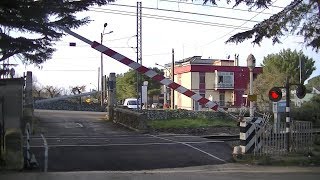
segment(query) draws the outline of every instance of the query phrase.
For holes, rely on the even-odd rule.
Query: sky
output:
[[[282,43],[273,45],[271,41],[267,39],[263,40],[260,46],[252,44],[250,39],[239,44],[225,44],[226,40],[235,33],[247,30],[259,22],[278,12],[291,1],[287,0],[276,0],[269,9],[247,11],[248,7],[243,5],[231,10],[232,5],[227,5],[223,0],[218,2],[218,7],[214,7],[210,4],[207,6],[202,6],[203,0],[185,1],[177,2],[177,0],[142,0],[142,14],[142,65],[149,67],[157,67],[155,63],[164,65],[171,62],[171,50],[175,49],[175,60],[179,60],[193,56],[202,56],[203,58],[224,59],[230,55],[232,60],[235,53],[239,55],[239,60],[240,66],[246,66],[246,58],[251,52],[255,57],[259,66],[264,57],[272,53],[278,53],[280,50],[289,48],[303,51],[308,56],[315,60],[317,69],[310,77],[320,75],[320,71],[319,54],[311,49],[304,46],[302,37],[289,35],[281,38]],[[67,89],[71,86],[79,86],[86,85],[87,92],[91,89],[97,89],[98,83],[98,69],[100,66],[100,53],[84,43],[69,35],[66,35],[53,47],[57,49],[53,56],[53,58],[42,64],[40,68],[31,65],[27,66],[20,63],[19,59],[15,58],[9,62],[21,64],[16,69],[17,74],[22,74],[27,71],[33,71],[37,84],[42,86],[51,85],[57,87],[62,87]],[[89,11],[78,13],[76,17],[81,18],[88,16],[93,21],[73,31],[93,41],[94,40],[100,42],[100,34],[102,33],[104,23],[108,24],[104,32],[107,33],[111,31],[113,33],[103,35],[104,40],[103,44],[112,49],[136,61],[136,38],[136,1],[128,0],[117,0],[115,3],[100,7],[92,7]],[[130,68],[104,55],[104,74],[107,75],[112,72],[118,74],[127,72]],[[69,42],[75,42],[77,46],[73,47],[69,46]],[[211,15],[210,16],[198,15],[194,13]],[[180,22],[175,21],[178,17]],[[182,12],[192,12],[190,13],[180,13]],[[190,23],[192,21],[197,23]]]

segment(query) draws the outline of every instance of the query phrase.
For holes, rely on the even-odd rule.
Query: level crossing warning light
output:
[[[306,88],[303,84],[299,84],[298,86],[297,84],[296,94],[299,99],[302,99],[306,94]]]
[[[282,98],[282,92],[280,88],[278,87],[273,87],[269,92],[269,99],[274,102],[277,102],[281,100]]]

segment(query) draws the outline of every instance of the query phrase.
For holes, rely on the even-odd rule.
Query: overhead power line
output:
[[[177,13],[187,14],[191,15],[195,15],[211,17],[233,20],[246,21],[254,22],[257,23],[261,21],[259,21],[251,20],[247,19],[232,17],[224,16],[209,14],[199,13],[187,11],[172,10],[168,9],[157,8],[147,7],[141,7],[144,9],[154,10],[161,11]],[[129,7],[134,8],[137,6],[129,5],[113,4],[109,4],[111,5],[115,5],[125,7]],[[103,10],[106,8],[98,8]],[[111,9],[107,9],[105,10],[109,10]]]
[[[159,0],[165,2],[177,3],[184,4],[195,5],[204,6],[216,8],[230,9],[234,10],[238,10],[252,12],[259,12],[257,11],[251,11],[240,9],[235,8],[221,7],[213,5],[203,4],[204,3],[200,4],[196,4],[191,2],[192,3],[188,2],[179,1],[169,0]],[[275,4],[273,3],[268,7],[272,7],[281,9],[286,8],[284,7],[273,5],[272,4]],[[262,13],[265,14],[269,14],[267,13]]]
[[[93,72],[98,70],[39,70],[42,71],[51,71],[64,72]]]
[[[172,17],[166,16],[155,15],[149,14],[143,14],[143,17],[148,18],[162,20],[172,21],[179,22],[196,24],[203,25],[218,27],[229,28],[235,29],[233,28],[239,28],[243,30],[247,30],[251,28],[249,27],[241,27],[234,25],[218,23],[214,23],[206,21],[193,20],[189,19]],[[105,13],[114,14],[124,15],[131,16],[135,16],[137,15],[133,12],[126,11],[112,10],[104,9],[100,10],[99,8],[90,8],[89,11]]]
[[[67,44],[57,44],[54,46],[61,47],[69,47],[69,45]],[[77,45],[74,47],[90,47],[90,45]],[[114,49],[119,48],[129,48],[131,47],[120,46],[118,47],[109,47],[112,48],[116,48]]]
[[[168,55],[172,55],[171,51],[170,53],[163,53],[151,54],[143,55],[146,56],[157,56]]]
[[[213,40],[208,43],[205,43],[207,44],[200,46],[202,47],[208,45],[221,39],[232,33],[236,31],[236,29],[234,29],[229,32]],[[266,9],[261,10],[258,14],[257,14],[250,18],[250,20],[256,17],[264,11]],[[239,26],[241,27],[247,23],[249,21],[247,21],[242,24]],[[273,2],[274,4],[277,0],[274,2]]]
[[[126,40],[130,38],[137,36],[135,35],[131,35],[133,36],[128,36],[115,39],[109,39],[111,40],[108,39],[104,41],[105,43],[105,41],[108,42],[113,41]]]

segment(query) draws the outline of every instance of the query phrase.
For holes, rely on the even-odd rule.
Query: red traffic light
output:
[[[280,101],[282,97],[282,93],[281,89],[277,87],[273,87],[269,92],[269,99],[274,102],[276,102]]]

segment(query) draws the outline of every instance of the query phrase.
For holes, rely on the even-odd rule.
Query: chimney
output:
[[[239,66],[239,54],[235,54],[234,62],[234,66]]]

